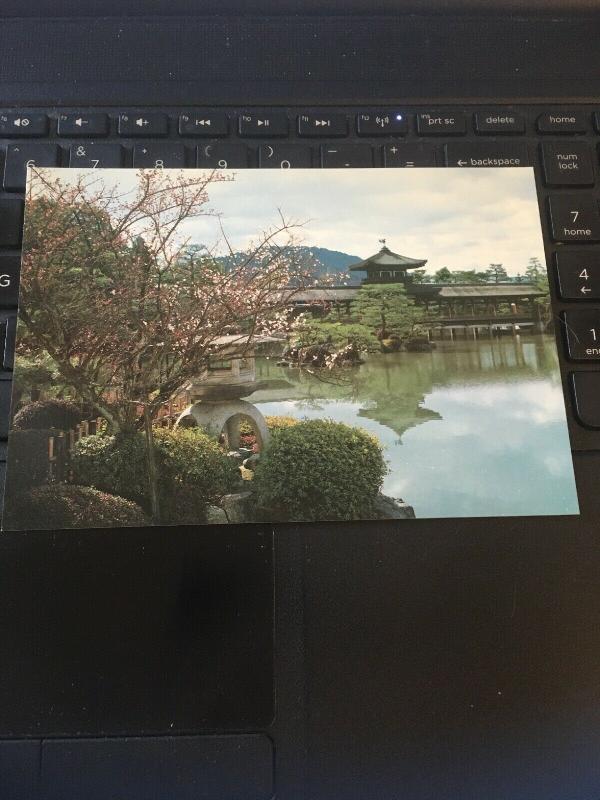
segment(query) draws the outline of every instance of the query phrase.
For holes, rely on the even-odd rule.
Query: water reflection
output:
[[[491,340],[443,342],[432,353],[401,353],[371,356],[363,366],[347,370],[342,383],[324,381],[305,373],[278,367],[274,360],[258,360],[257,379],[286,379],[291,386],[258,392],[247,398],[267,414],[284,414],[302,418],[329,418],[361,426],[375,435],[383,442],[390,468],[383,490],[414,505],[418,517],[427,517],[578,513],[577,503],[555,343],[552,337],[536,336]]]

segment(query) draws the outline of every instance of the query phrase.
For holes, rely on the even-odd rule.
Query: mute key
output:
[[[526,144],[522,143],[485,141],[472,143],[449,143],[444,147],[446,166],[463,168],[508,167],[520,167],[529,166],[530,162]]]

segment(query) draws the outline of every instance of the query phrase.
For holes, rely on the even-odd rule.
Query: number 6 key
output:
[[[7,149],[4,172],[4,189],[8,192],[16,192],[25,190],[27,169],[29,166],[50,167],[59,165],[59,147],[52,144],[29,144],[10,145]]]

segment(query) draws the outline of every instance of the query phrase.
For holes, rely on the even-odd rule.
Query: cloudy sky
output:
[[[210,206],[220,213],[223,227],[234,249],[242,249],[279,220],[279,209],[286,218],[305,224],[299,232],[304,244],[323,247],[365,258],[380,249],[379,239],[384,238],[391,250],[413,258],[427,259],[427,269],[432,272],[444,266],[454,269],[486,268],[490,263],[502,263],[509,274],[523,273],[530,257],[545,258],[532,168],[498,169],[435,169],[236,170],[234,182],[214,183],[209,189]],[[184,234],[194,242],[225,251],[218,222],[213,216],[193,219],[186,224]],[[107,184],[118,183],[124,191],[134,188],[136,172],[132,170],[106,170],[103,175]],[[75,171],[57,170],[63,179]]]

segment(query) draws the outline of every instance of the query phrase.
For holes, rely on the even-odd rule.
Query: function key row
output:
[[[172,132],[187,137],[226,137],[235,130],[240,137],[284,137],[289,135],[294,124],[298,137],[342,137],[355,133],[359,136],[402,136],[414,131],[421,136],[458,136],[473,132],[480,135],[523,135],[527,126],[524,115],[511,110],[479,111],[472,112],[427,110],[414,113],[389,108],[377,110],[364,110],[352,115],[344,112],[328,111],[290,115],[286,111],[245,112],[233,117],[224,110],[193,110],[182,112],[172,124],[170,114],[153,111],[135,111],[111,115],[101,112],[61,112],[56,119],[57,136],[80,137],[103,137],[111,133],[111,118],[115,115],[114,132],[123,137],[166,137]],[[600,110],[590,116],[588,111],[560,111],[538,114],[534,132],[541,134],[582,134],[590,131],[590,122],[596,132],[600,133]],[[53,121],[47,113],[25,112],[0,112],[0,138],[43,137],[49,135]]]

